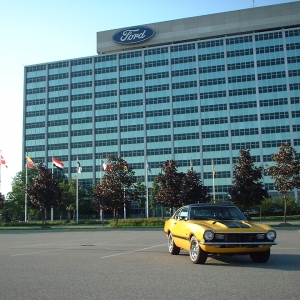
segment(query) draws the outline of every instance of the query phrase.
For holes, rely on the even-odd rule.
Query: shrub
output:
[[[121,227],[163,227],[165,222],[165,220],[158,218],[147,218],[149,219],[141,218],[136,218],[132,219],[119,219],[118,222],[118,226]],[[116,227],[116,220],[112,219],[114,220],[110,220],[109,225],[112,227]]]

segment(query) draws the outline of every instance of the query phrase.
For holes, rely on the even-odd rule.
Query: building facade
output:
[[[53,156],[65,164],[64,172],[70,178],[75,177],[77,156],[82,166],[80,181],[87,186],[95,184],[103,174],[100,166],[109,154],[123,157],[133,169],[138,179],[148,178],[150,187],[165,160],[174,159],[180,172],[186,172],[192,164],[204,184],[219,197],[226,195],[233,176],[233,167],[241,149],[249,149],[258,166],[272,165],[271,153],[276,153],[282,143],[288,141],[300,153],[300,1],[285,4],[275,5],[183,19],[97,33],[97,55],[89,57],[26,66],[24,70],[24,111],[23,162],[27,152],[35,163],[42,161],[51,169]],[[275,192],[273,181],[266,175],[263,182],[270,193]],[[152,173],[146,175],[146,161],[147,157]],[[153,31],[147,39],[148,30]]]

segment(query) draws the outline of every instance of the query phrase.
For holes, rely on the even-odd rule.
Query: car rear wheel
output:
[[[251,253],[250,256],[253,262],[260,263],[264,263],[268,261],[270,256],[270,249],[267,249],[269,250],[263,252]]]
[[[190,249],[189,251],[190,257],[193,263],[198,264],[203,264],[206,262],[208,254],[207,252],[203,251],[199,245],[199,243],[195,236],[192,236],[190,242]]]
[[[170,233],[168,237],[168,247],[170,254],[174,255],[178,255],[180,252],[180,248],[176,246],[176,244],[174,242],[172,234]]]

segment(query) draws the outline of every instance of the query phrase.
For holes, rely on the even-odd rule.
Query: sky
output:
[[[22,160],[23,108],[23,92],[24,66],[36,64],[97,55],[96,48],[96,32],[141,25],[158,22],[223,12],[264,6],[295,1],[291,0],[166,0],[0,0],[0,133],[0,149],[8,167],[1,165],[1,175],[0,192],[5,195],[10,192],[13,179],[24,167]]]

